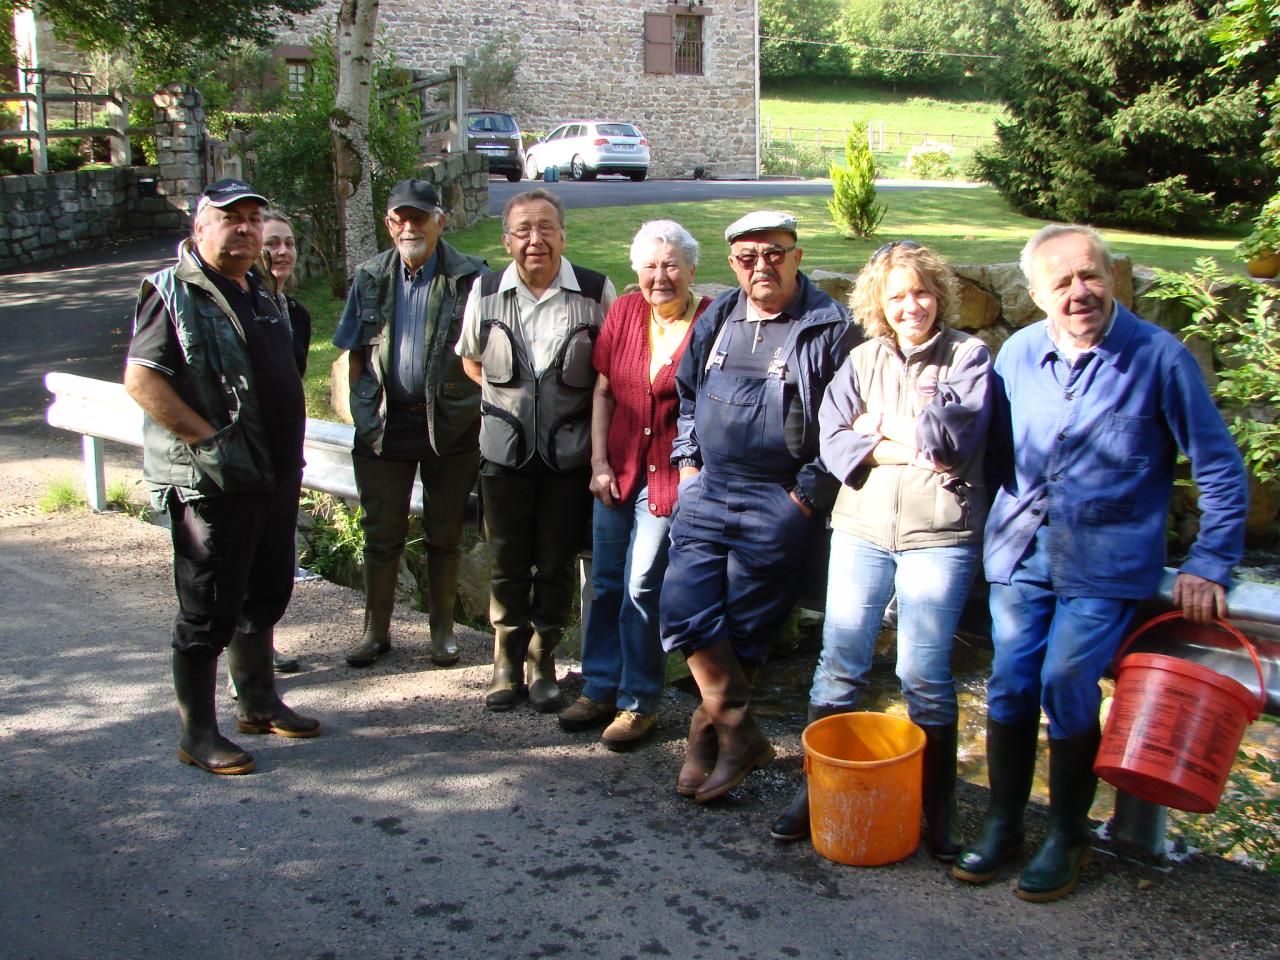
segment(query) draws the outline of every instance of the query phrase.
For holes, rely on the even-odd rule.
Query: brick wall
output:
[[[572,119],[608,119],[635,122],[650,140],[653,177],[688,176],[699,165],[714,175],[755,175],[756,113],[755,0],[707,0],[703,76],[645,74],[644,69],[644,12],[665,13],[666,3],[637,0],[602,0],[596,3],[495,4],[478,0],[383,0],[380,9],[380,38],[406,66],[435,72],[474,54],[490,37],[505,35],[521,60],[512,101],[497,108],[513,113],[523,129],[548,132],[557,122]],[[287,43],[304,43],[332,21],[337,4],[331,0],[281,39]]]

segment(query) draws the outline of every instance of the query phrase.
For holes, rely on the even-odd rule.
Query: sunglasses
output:
[[[915,241],[907,239],[908,240],[897,240],[883,245],[874,251],[867,263],[873,264],[894,249],[900,249],[905,251],[922,249],[923,245]]]
[[[763,260],[768,266],[777,266],[782,263],[788,254],[796,249],[796,244],[789,247],[771,247],[761,251],[739,253],[730,255],[730,259],[734,260],[743,270],[753,270],[758,260]]]

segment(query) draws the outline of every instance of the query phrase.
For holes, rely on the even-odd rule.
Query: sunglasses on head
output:
[[[887,243],[875,250],[868,263],[874,263],[894,249],[911,250],[921,249],[923,245],[913,240],[905,239],[907,240],[898,240]]]

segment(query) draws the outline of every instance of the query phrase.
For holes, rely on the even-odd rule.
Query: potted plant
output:
[[[1264,207],[1254,226],[1253,231],[1236,246],[1235,253],[1244,262],[1251,277],[1266,279],[1273,278],[1280,272],[1280,198],[1272,198]]]

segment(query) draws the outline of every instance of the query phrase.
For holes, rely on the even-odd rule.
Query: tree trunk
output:
[[[374,57],[373,47],[379,10],[379,0],[342,0],[337,16],[337,85],[334,110],[331,119],[335,164],[335,188],[339,212],[340,240],[347,281],[351,281],[358,265],[376,252],[376,228],[372,199],[372,182],[369,149],[369,123]]]

